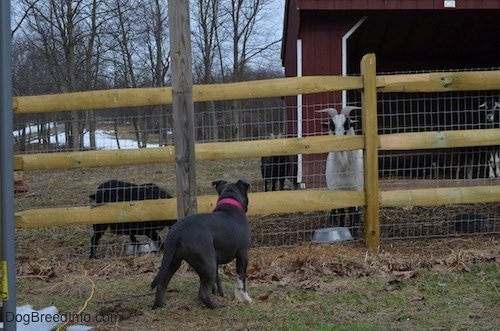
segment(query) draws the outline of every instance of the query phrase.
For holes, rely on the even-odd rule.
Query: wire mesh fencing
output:
[[[16,116],[13,136],[16,153],[55,153],[65,151],[110,150],[146,148],[175,145],[172,114],[170,106],[112,110],[84,111],[77,120],[55,113]],[[379,134],[500,128],[500,91],[475,91],[471,92],[422,93],[390,93],[378,95],[378,116]],[[500,174],[500,162],[498,146],[401,151],[379,151],[379,174],[381,190],[486,185],[496,185]],[[95,192],[100,184],[112,179],[138,184],[155,183],[175,197],[175,164],[157,163],[109,167],[57,170],[41,170],[25,172],[22,181],[25,188],[16,195],[16,211],[43,208],[87,206],[91,204],[89,196]],[[299,136],[297,129],[297,107],[279,98],[199,103],[195,109],[195,131],[196,143],[245,141]],[[327,154],[285,155],[283,159],[269,158],[264,161],[260,158],[202,161],[196,164],[197,191],[199,195],[216,194],[210,183],[216,179],[246,178],[252,185],[251,192],[265,192],[264,178],[275,183],[275,190],[302,189],[306,195],[309,189],[328,190],[325,172]],[[380,208],[381,239],[398,239],[500,233],[499,203],[440,206],[409,206],[398,208]],[[319,212],[260,215],[251,218],[253,245],[257,247],[284,247],[311,241],[316,229],[338,226],[329,210]],[[28,242],[39,242],[65,253],[57,254],[58,258],[88,258],[93,230],[91,225],[26,229],[17,229],[18,251],[34,249]],[[325,127],[329,117],[316,111],[326,108],[342,109],[342,99],[338,93],[326,94],[310,95],[302,109],[303,115],[300,136],[312,136],[330,134]],[[115,235],[108,230],[100,241],[97,255],[105,257],[124,256],[131,239],[126,233]],[[348,212],[347,225],[362,234],[365,215],[362,206],[358,211],[361,223],[351,225],[352,211]],[[356,134],[362,133],[361,112],[353,111],[350,115],[351,124]],[[361,106],[361,95],[357,92],[348,92],[349,105]],[[163,239],[168,231],[166,227],[157,231]],[[142,242],[151,240],[140,233],[137,239]]]

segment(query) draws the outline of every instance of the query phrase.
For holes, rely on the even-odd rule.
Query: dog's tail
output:
[[[165,240],[163,249],[164,249],[162,262],[159,271],[154,279],[151,284],[151,289],[153,289],[161,282],[162,282],[169,268],[173,258],[179,237],[170,231]]]

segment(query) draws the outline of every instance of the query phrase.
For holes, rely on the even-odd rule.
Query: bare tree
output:
[[[166,49],[168,45],[167,16],[167,7],[162,0],[151,0],[148,2],[143,2],[144,18],[143,24],[145,28],[146,52],[147,57],[145,62],[150,71],[150,77],[146,79],[151,81],[151,87],[163,87],[166,83],[166,77],[170,67],[169,53]],[[166,130],[168,125],[165,106],[159,105],[145,110],[144,115],[140,120],[142,124],[142,142],[142,147],[145,147],[149,138],[149,131],[159,132],[159,144],[166,144],[167,133]]]
[[[192,18],[195,22],[192,36],[194,48],[197,49],[198,61],[194,65],[200,69],[194,71],[198,73],[198,82],[205,84],[214,83],[213,73],[214,61],[218,53],[217,30],[221,24],[220,19],[220,0],[196,0],[193,10]],[[212,141],[217,141],[219,136],[218,127],[217,114],[215,110],[215,103],[213,101],[200,104],[202,121],[208,123],[206,127],[209,136]],[[202,140],[206,133],[204,132],[197,138]],[[195,54],[194,58],[197,58]]]
[[[17,13],[12,33],[16,53],[14,59],[14,86],[18,95],[69,92],[101,88],[148,87],[161,87],[169,84],[170,59],[169,54],[167,7],[164,0],[112,0],[108,1],[90,0],[18,0],[15,5]],[[274,0],[193,0],[192,4],[193,34],[193,62],[196,82],[205,84],[253,79],[259,70],[270,71],[256,61],[279,52],[279,38],[269,36],[266,17],[274,4]],[[159,133],[159,143],[164,145],[170,116],[169,106],[157,106],[115,110],[61,113],[48,116],[28,115],[22,120],[40,125],[40,134],[55,135],[53,126],[44,126],[46,121],[58,121],[63,124],[67,146],[77,150],[84,147],[83,138],[87,128],[90,133],[90,148],[96,148],[95,134],[99,118],[115,119],[115,139],[120,138],[119,129],[125,116],[130,116],[139,147],[145,147],[150,137],[149,132]],[[248,122],[244,117],[260,113],[247,107],[255,107],[258,103],[246,101],[210,102],[196,105],[196,118],[198,122],[197,139],[216,141],[224,136],[233,139],[258,136],[260,131],[243,123]],[[27,131],[24,138],[17,138],[23,145],[29,140]],[[229,116],[221,112],[233,109]],[[41,142],[51,141],[41,136]]]
[[[85,83],[84,89],[89,90],[94,89],[97,84],[98,74],[100,70],[100,62],[101,52],[96,51],[96,39],[98,39],[99,27],[104,21],[98,22],[98,0],[92,0],[91,7],[90,5],[89,33],[86,44],[84,61]],[[89,131],[90,149],[96,149],[96,139],[95,135],[96,125],[95,110],[90,110],[85,113],[89,126]],[[83,148],[83,135],[82,135],[80,139],[81,148]],[[80,134],[84,134],[83,133],[85,128],[81,127]]]
[[[116,13],[111,19],[109,30],[112,42],[110,48],[114,50],[117,54],[113,61],[115,72],[120,78],[114,76],[115,86],[130,87],[134,88],[138,87],[134,68],[133,57],[133,37],[137,31],[134,28],[134,14],[137,9],[137,4],[132,1],[115,0],[110,6],[110,12]],[[115,116],[114,120],[115,138],[119,147],[118,120]],[[134,125],[136,128],[136,138],[139,146],[139,139],[137,126],[134,120]]]
[[[19,3],[15,6],[13,3],[11,7],[12,7],[11,11],[15,14],[14,17],[20,17],[15,23],[14,21],[14,26],[11,32],[11,38],[13,38],[15,33],[20,29],[29,16],[31,11],[36,4],[36,3],[41,0],[37,0],[31,3],[28,3],[28,6],[21,6],[24,4],[20,3]]]
[[[57,88],[56,92],[72,92],[89,89],[96,79],[96,73],[99,68],[94,52],[96,37],[98,33],[98,16],[97,12],[99,1],[93,0],[52,0],[46,1],[24,0],[25,7],[30,9],[30,14],[27,19],[29,30],[26,34],[44,55],[45,60],[49,65],[50,75]],[[72,111],[65,115],[65,129],[67,146],[74,150],[80,150],[83,146],[84,119],[86,114]]]
[[[224,4],[222,7],[228,23],[223,25],[225,34],[230,36],[232,60],[232,81],[237,82],[245,79],[245,71],[251,60],[278,44],[281,40],[268,40],[259,28],[259,23],[263,23],[268,5],[272,4],[272,0],[223,0]],[[231,133],[233,138],[240,139],[247,134],[242,132],[241,113],[241,103],[236,99],[231,105],[233,128]]]
[[[166,78],[170,65],[167,48],[168,44],[166,28],[167,22],[166,6],[159,0],[140,1],[136,0],[116,0],[108,4],[109,11],[115,13],[110,20],[108,30],[111,37],[110,48],[114,50],[113,66],[118,77],[115,77],[115,85],[134,88],[143,86],[156,87],[166,86]],[[160,134],[167,131],[163,128],[167,126],[164,106],[138,107],[134,109],[136,116],[131,116],[138,147],[142,148],[147,146],[150,130],[157,128]]]

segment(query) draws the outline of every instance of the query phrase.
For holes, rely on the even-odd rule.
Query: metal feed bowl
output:
[[[354,239],[350,232],[348,228],[344,227],[333,227],[331,228],[327,228],[319,229],[315,230],[313,235],[312,242],[319,243],[330,243],[348,241]]]
[[[159,250],[158,245],[154,242],[148,242],[144,243],[132,243],[125,245],[124,251],[125,250],[126,255],[132,255],[149,253],[156,252]]]

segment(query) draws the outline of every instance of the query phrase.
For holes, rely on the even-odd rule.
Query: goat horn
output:
[[[333,117],[339,114],[337,110],[334,108],[326,108],[324,109],[318,110],[315,112],[326,112],[332,117]]]
[[[347,106],[343,108],[342,107],[341,114],[344,114],[345,116],[349,116],[350,112],[353,110],[358,110],[363,108],[356,106]]]

